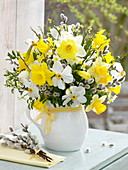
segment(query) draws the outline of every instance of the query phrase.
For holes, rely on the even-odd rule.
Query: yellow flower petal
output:
[[[91,77],[89,73],[84,71],[79,71],[77,72],[79,76],[80,76],[84,79],[87,80],[91,78],[89,77]]]
[[[39,42],[36,42],[37,47],[36,45],[35,48],[36,48],[41,52],[44,54],[46,54],[48,52],[49,48],[49,46],[44,42],[42,38],[40,38]]]
[[[30,66],[32,70],[31,73],[31,80],[32,80],[34,84],[39,85],[43,85],[47,82],[51,87],[53,84],[51,78],[55,73],[49,70],[46,63],[44,62],[42,63],[40,64],[42,65],[32,65]]]
[[[93,40],[92,48],[100,48],[98,49],[99,51],[104,49],[105,46],[109,44],[110,40],[111,39],[106,39],[108,38],[104,35],[102,35],[105,31],[106,30],[101,30],[101,31],[96,34],[95,33],[95,38]]]
[[[59,54],[61,58],[66,59],[73,59],[78,51],[77,47],[74,41],[69,39],[67,41],[63,40],[60,44],[60,46],[56,49],[58,50],[58,54]]]
[[[121,87],[122,86],[117,86],[114,88],[108,88],[117,95],[120,93]]]

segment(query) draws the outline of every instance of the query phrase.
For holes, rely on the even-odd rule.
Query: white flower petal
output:
[[[65,83],[72,83],[73,81],[73,75],[71,74],[67,74],[69,75],[63,75],[63,79]]]
[[[69,97],[70,95],[71,97],[71,94],[67,94],[67,95],[62,96],[62,100],[63,100]]]
[[[72,93],[74,94],[77,89],[77,86],[71,86],[70,88]]]
[[[69,96],[63,103],[63,105],[66,105],[71,99]]]
[[[85,94],[85,90],[84,87],[80,86],[79,87],[71,86],[74,88],[71,89],[74,94],[78,96],[80,95],[84,95]]]
[[[57,62],[54,62],[53,67],[51,70],[57,73],[61,73],[63,70],[63,68],[60,62],[59,61],[55,61]]]
[[[22,71],[18,76],[21,81],[24,79],[27,79],[28,81],[29,77],[29,72],[27,71]]]
[[[87,98],[84,96],[78,96],[78,98],[77,98],[80,103],[86,103],[87,102]]]
[[[56,39],[57,39],[59,35],[58,31],[54,28],[53,28],[49,30],[51,31],[50,32],[52,36]]]
[[[58,79],[58,88],[62,89],[63,91],[65,88],[65,83],[60,79]]]
[[[75,55],[82,57],[84,57],[86,54],[86,52],[82,46],[78,46],[78,53]]]
[[[71,107],[78,107],[80,104],[81,103],[77,100],[75,100],[73,104],[72,103]]]
[[[55,77],[53,77],[52,80],[55,87],[58,86],[58,79]]]
[[[72,70],[70,66],[68,66],[63,70],[62,75],[64,82],[69,83],[73,82],[73,75],[71,73]]]
[[[75,41],[77,46],[81,45],[83,38],[83,36],[81,35],[74,37],[74,41]]]
[[[67,66],[66,67],[63,71],[62,74],[64,75],[65,73],[65,75],[72,72],[72,69],[69,65]]]
[[[73,35],[70,33],[66,31],[61,31],[61,36],[60,41],[71,39],[72,40],[73,39]]]
[[[113,66],[114,67],[116,67],[116,70],[120,72],[123,71],[123,67],[122,67],[121,63],[117,62],[115,62]]]

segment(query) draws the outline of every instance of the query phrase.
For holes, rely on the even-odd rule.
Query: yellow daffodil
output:
[[[60,46],[56,49],[58,50],[58,54],[59,54],[61,58],[67,59],[71,59],[75,57],[75,56],[78,51],[77,47],[74,42],[73,40],[69,40],[65,41],[63,40],[60,44]]]
[[[28,53],[26,52],[25,52],[22,54],[23,60],[20,58],[19,57],[18,62],[19,66],[17,70],[19,71],[29,68],[26,66],[28,66],[34,62],[33,52],[32,50],[29,56],[29,59],[26,54]],[[27,60],[25,59],[28,58]],[[26,63],[26,64],[25,65],[25,63]]]
[[[112,76],[108,74],[109,75],[104,76],[106,77],[101,77],[100,79],[100,83],[102,83],[106,85],[108,82],[113,80]]]
[[[91,77],[89,73],[85,71],[77,71],[78,75],[82,77],[82,78],[86,80],[90,79],[90,77]]]
[[[110,87],[109,88],[108,87],[109,91],[114,92],[117,96],[120,92],[121,88],[121,86],[118,86],[114,87]]]
[[[44,42],[42,38],[40,38],[39,42],[36,42],[36,44],[35,48],[36,48],[41,52],[43,53],[41,54],[46,54],[47,53],[49,49],[49,45]]]
[[[106,53],[108,54],[102,57],[105,58],[106,62],[109,63],[113,61],[114,61],[114,57],[110,54],[112,53],[110,52],[108,53]]]
[[[110,40],[111,39],[106,39],[108,38],[104,35],[102,35],[105,31],[106,30],[103,30],[99,31],[96,35],[95,33],[95,38],[93,40],[92,48],[95,48],[93,49],[98,48],[99,51],[104,49],[105,46],[109,44]]]
[[[40,62],[45,58],[44,54],[36,56],[38,57],[37,61]]]
[[[95,78],[96,83],[99,83],[101,78],[106,77],[108,74],[108,70],[110,66],[110,64],[102,62],[102,58],[100,57],[99,56],[90,68],[89,68],[87,72],[93,77]]]
[[[81,45],[82,41],[82,36],[78,35],[80,36],[76,36],[74,37],[71,33],[64,31],[63,32],[62,30],[61,35],[59,39],[59,41],[55,41],[57,48],[58,53],[61,58],[66,59],[73,59],[73,58],[78,56],[83,57],[87,54],[86,53],[84,49]]]
[[[106,105],[102,104],[105,100],[106,98],[106,96],[103,96],[99,98],[100,97],[96,94],[97,95],[94,95],[91,101],[91,104],[86,107],[86,111],[88,112],[92,110],[93,111],[97,114],[99,114],[105,111],[106,109]]]
[[[42,65],[31,65],[30,68],[32,69],[31,72],[31,80],[32,80],[34,84],[39,85],[43,85],[47,82],[51,87],[53,84],[53,83],[51,79],[51,78],[55,73],[49,70],[47,65],[44,61],[43,63],[40,64]]]

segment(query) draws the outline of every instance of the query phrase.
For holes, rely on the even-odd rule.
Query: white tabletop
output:
[[[107,169],[113,163],[115,168],[116,167],[115,165],[117,160],[121,160],[124,157],[128,159],[128,134],[119,133],[107,131],[91,129],[89,129],[88,135],[86,140],[80,151],[72,152],[57,152],[50,150],[46,149],[50,152],[67,157],[65,161],[58,164],[51,168],[49,169],[54,170],[89,170],[94,169],[92,170]],[[8,170],[6,169],[13,170],[32,170],[47,169],[45,168],[37,167],[33,166],[20,164],[1,160],[0,163],[0,170]],[[41,137],[37,128],[33,125],[31,127],[31,131],[38,136],[41,142],[42,143],[44,142],[43,141]],[[114,143],[116,147],[109,148],[111,147],[102,147],[101,144],[104,140],[108,143]],[[91,149],[91,153],[85,153],[85,150],[87,146]],[[123,169],[127,168],[125,162],[125,166]],[[117,170],[120,170],[119,167],[117,167]],[[128,165],[128,160],[127,162],[127,167]],[[113,169],[116,170],[116,168]],[[122,164],[121,167],[123,166]]]

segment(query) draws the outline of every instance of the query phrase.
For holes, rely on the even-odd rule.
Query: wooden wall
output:
[[[3,75],[5,71],[4,68],[10,68],[11,70],[10,64],[5,61],[6,55],[7,57],[7,52],[12,50],[15,49],[19,51],[23,51],[27,49],[27,45],[23,41],[29,38],[33,38],[33,34],[31,30],[30,31],[30,26],[35,29],[38,30],[38,26],[43,26],[44,20],[44,0],[0,0],[0,133],[3,133],[8,132],[8,127],[11,126],[18,128],[21,122],[23,122],[21,123],[28,122],[27,116],[26,118],[25,112],[26,106],[24,101],[21,101],[17,100],[17,94],[13,95],[11,94],[10,89],[9,89],[4,86],[5,80]]]

